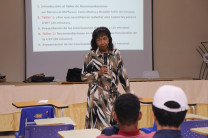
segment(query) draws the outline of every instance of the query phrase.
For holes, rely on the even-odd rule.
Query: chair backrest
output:
[[[208,136],[203,135],[196,133],[190,131],[191,128],[206,127],[208,127],[208,120],[194,120],[190,121],[184,121],[181,126],[181,133],[183,137],[188,137],[199,138],[197,137],[204,138],[208,138]]]
[[[160,78],[158,71],[144,71],[142,74],[142,78],[150,78],[148,79],[155,78]]]
[[[153,127],[145,128],[140,128],[140,130],[147,134],[151,133],[152,132],[157,131],[157,128],[156,121],[154,121]]]
[[[119,130],[119,125],[117,124],[106,128],[103,130],[102,130],[101,134],[103,134],[107,136],[109,136],[113,135],[118,134],[118,133],[120,129]]]
[[[25,134],[25,124],[27,124],[27,122],[34,122],[35,119],[51,118],[54,118],[54,108],[51,106],[36,106],[32,107],[27,107],[22,109],[21,114],[20,121],[19,132],[18,136],[24,136]]]
[[[71,130],[75,129],[73,128],[75,127],[71,124],[64,124],[60,125],[32,125],[26,126],[26,131],[25,138],[60,138],[59,134],[58,136],[58,131]]]

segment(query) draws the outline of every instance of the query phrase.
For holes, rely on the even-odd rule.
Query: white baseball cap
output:
[[[188,110],[189,107],[187,103],[187,98],[184,92],[181,88],[175,86],[169,85],[163,85],[165,86],[161,86],[156,92],[154,96],[153,105],[158,108],[161,109],[166,110],[164,111],[175,112],[179,112],[183,111]],[[181,106],[178,108],[170,108],[165,105],[166,101],[167,102],[169,101],[173,101],[179,104]]]

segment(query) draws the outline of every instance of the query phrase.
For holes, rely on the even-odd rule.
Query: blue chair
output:
[[[193,137],[194,138],[208,138],[208,136],[196,133],[190,131],[191,128],[206,127],[208,127],[208,120],[194,120],[190,121],[184,121],[181,126],[181,132],[182,136],[186,138],[186,137],[189,138]]]
[[[147,134],[148,134],[154,131],[157,131],[157,127],[156,122],[155,120],[153,127],[147,128],[141,128],[140,130]]]
[[[22,109],[21,113],[19,129],[19,132],[15,132],[15,137],[17,138],[26,136],[25,135],[25,126],[28,125],[34,124],[34,120],[36,119],[53,118],[54,118],[54,108],[51,106],[36,106],[32,107],[27,107]]]
[[[73,128],[75,127],[71,124],[63,124],[61,125],[30,125],[26,126],[26,130],[24,131],[26,131],[25,136],[27,138],[60,138],[59,134],[58,136],[58,131],[71,130],[75,129]]]

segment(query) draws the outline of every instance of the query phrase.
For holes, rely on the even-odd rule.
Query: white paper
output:
[[[38,103],[47,103],[49,101],[47,100],[42,100],[38,101]]]

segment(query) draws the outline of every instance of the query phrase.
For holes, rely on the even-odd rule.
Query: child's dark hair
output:
[[[152,104],[152,108],[155,116],[158,121],[161,126],[170,126],[178,128],[182,123],[184,120],[185,116],[187,112],[187,110],[178,112],[172,112],[166,111],[162,109],[160,109],[156,107],[153,105]],[[180,106],[179,104],[173,101],[168,101],[170,102],[166,102],[165,105],[170,108],[179,108]]]
[[[140,102],[137,96],[136,96],[132,94],[128,93],[129,94],[124,94],[118,97],[114,104],[114,109],[118,119],[119,123],[120,123],[124,125],[130,125],[135,123],[138,119],[140,111]]]

